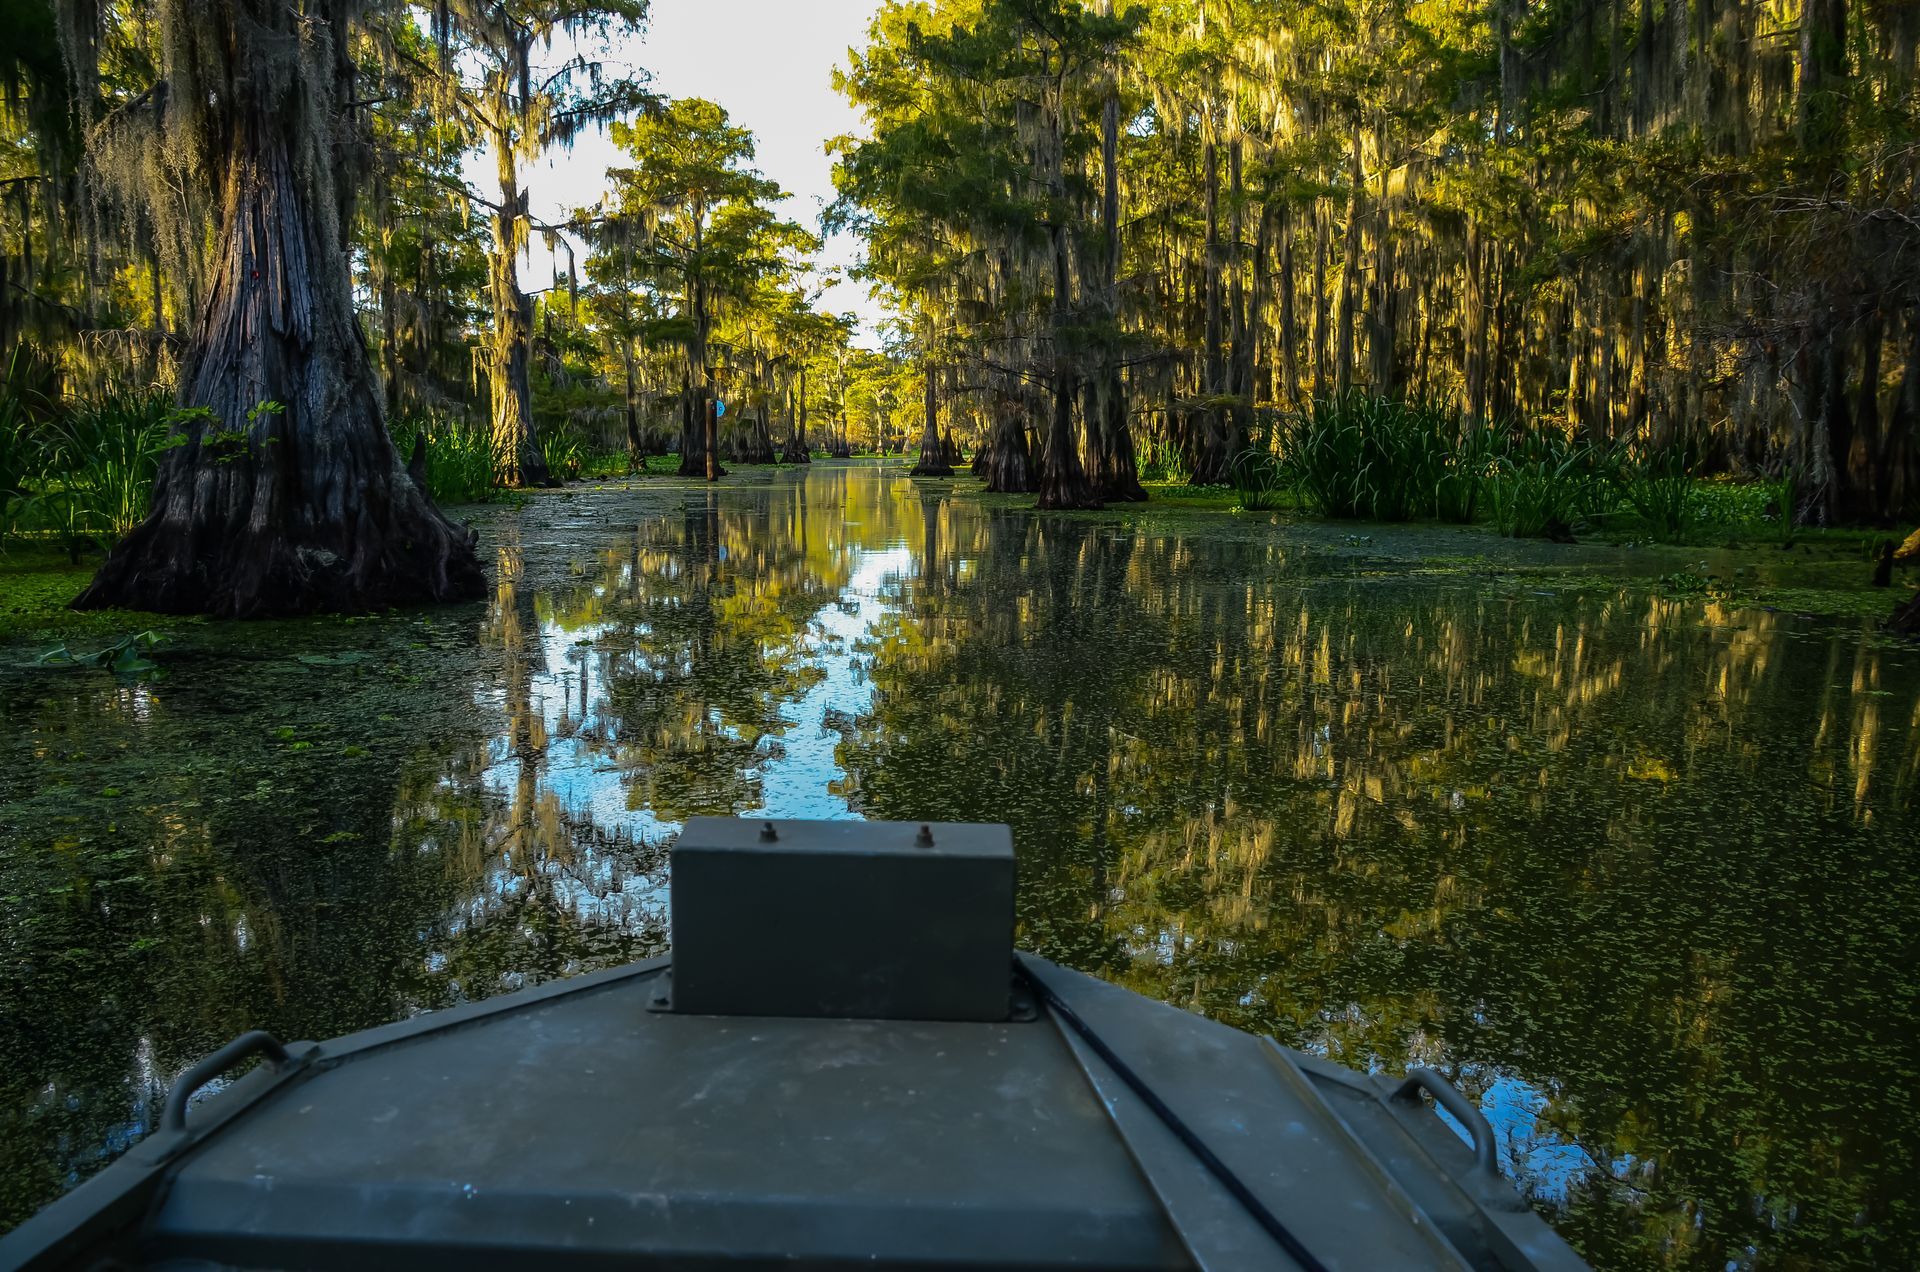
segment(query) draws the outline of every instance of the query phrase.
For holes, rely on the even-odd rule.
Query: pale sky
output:
[[[880,0],[653,0],[646,35],[615,50],[609,70],[636,65],[651,73],[653,90],[673,97],[702,96],[720,103],[737,123],[756,133],[758,168],[792,194],[783,214],[817,232],[820,209],[833,198],[832,163],[824,148],[827,139],[860,130],[860,115],[831,87],[832,70],[846,64],[849,47],[862,46]],[[603,131],[581,137],[570,150],[523,171],[535,217],[554,221],[597,201],[605,188],[605,169],[621,161]],[[822,297],[817,306],[827,312],[855,311],[863,321],[862,344],[875,344],[874,327],[885,312],[868,298],[865,283],[841,283]],[[829,242],[822,266],[848,266],[856,257],[857,243],[843,237]],[[523,285],[533,290],[544,285],[550,268],[536,238],[531,266],[524,269]],[[482,159],[469,170],[476,186],[491,196],[490,161]]]

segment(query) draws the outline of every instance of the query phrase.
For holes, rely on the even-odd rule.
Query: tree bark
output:
[[[531,412],[530,365],[532,330],[532,300],[518,287],[517,258],[524,239],[525,192],[520,189],[510,141],[496,137],[494,144],[501,203],[493,219],[493,244],[488,260],[493,322],[488,361],[492,414],[491,436],[496,480],[507,487],[558,486],[558,481],[549,474],[534,431]]]
[[[704,416],[698,412],[698,406],[692,385],[690,368],[682,371],[682,382],[679,395],[680,437],[679,451],[681,462],[678,471],[679,476],[703,476],[705,471],[700,465],[705,443],[704,428]]]
[[[1101,502],[1086,474],[1073,435],[1073,403],[1078,378],[1070,356],[1056,355],[1054,362],[1053,406],[1045,459],[1040,478],[1038,506],[1043,509],[1085,509],[1102,507]]]
[[[1324,399],[1328,390],[1327,372],[1328,364],[1328,312],[1326,290],[1326,277],[1329,248],[1329,210],[1324,199],[1315,203],[1315,251],[1312,273],[1313,331],[1312,336],[1313,396]]]
[[[1274,229],[1279,210],[1271,204],[1263,204],[1258,221],[1251,264],[1252,286],[1248,309],[1250,385],[1249,393],[1250,405],[1256,409],[1263,403],[1270,406],[1277,398],[1273,360],[1272,337],[1264,317],[1267,310],[1267,297],[1273,286],[1272,272]]]
[[[783,462],[794,464],[810,463],[810,450],[806,435],[807,413],[806,390],[806,364],[802,362],[798,370],[798,382],[790,415],[793,425],[783,457]]]
[[[995,493],[1032,493],[1040,488],[1024,415],[1017,396],[1017,381],[1012,371],[999,371],[1000,386],[991,398],[992,426],[987,444],[976,458],[977,474],[985,480],[987,491]],[[999,261],[1003,282],[1011,271],[1010,261],[1003,252]],[[1012,349],[1013,319],[1009,314],[1007,320],[1008,348]]]
[[[1137,502],[1147,500],[1147,493],[1139,480],[1135,450],[1129,423],[1128,403],[1117,350],[1110,338],[1103,357],[1087,423],[1089,436],[1097,438],[1093,478],[1097,493],[1105,500]],[[1118,330],[1120,310],[1118,288],[1121,258],[1119,170],[1118,157],[1119,101],[1117,89],[1110,79],[1103,106],[1101,164],[1102,168],[1100,289],[1102,314],[1111,333]],[[1104,17],[1111,14],[1112,0],[1102,0],[1100,11]]]
[[[1278,281],[1279,299],[1279,328],[1282,386],[1275,396],[1276,402],[1291,410],[1297,408],[1301,385],[1296,322],[1296,284],[1293,251],[1292,215],[1288,213],[1283,215],[1279,228],[1280,256]]]
[[[406,603],[479,599],[486,589],[470,531],[454,526],[409,477],[383,425],[378,384],[352,303],[348,258],[339,238],[323,231],[311,202],[326,197],[300,183],[285,120],[261,113],[240,121],[224,172],[216,268],[182,378],[184,403],[198,410],[180,426],[186,441],[163,456],[148,518],[121,542],[74,605],[241,617],[366,610]]]
[[[1243,177],[1243,141],[1237,134],[1229,144],[1230,237],[1228,252],[1231,352],[1227,390],[1234,401],[1220,416],[1221,431],[1217,443],[1218,461],[1227,477],[1231,477],[1234,465],[1245,448],[1250,429],[1253,369],[1251,330],[1245,275],[1245,193]]]
[[[1363,184],[1361,152],[1361,130],[1356,122],[1352,140],[1349,201],[1342,253],[1342,271],[1335,331],[1336,347],[1334,374],[1334,391],[1337,396],[1346,396],[1352,386],[1355,357],[1355,310],[1362,250],[1360,224]]]
[[[1399,289],[1397,285],[1392,216],[1388,185],[1393,165],[1386,152],[1384,127],[1377,139],[1381,187],[1374,207],[1374,274],[1369,330],[1370,390],[1377,396],[1394,396],[1399,392],[1397,342]]]
[[[924,419],[917,462],[910,472],[910,476],[950,477],[954,475],[954,469],[948,461],[938,423],[937,367],[930,359],[925,366]]]
[[[380,265],[379,295],[382,331],[380,356],[386,418],[391,420],[400,414],[400,382],[396,285],[384,260]],[[157,314],[160,300],[156,263],[154,294]]]
[[[1056,80],[1051,93],[1052,142],[1045,174],[1053,205],[1051,233],[1054,284],[1051,323],[1053,350],[1053,409],[1040,480],[1038,506],[1042,509],[1099,508],[1102,503],[1081,462],[1081,451],[1074,438],[1073,409],[1079,378],[1073,347],[1071,244],[1066,222],[1067,208],[1064,167],[1065,83]]]
[[[1223,249],[1219,234],[1217,144],[1210,132],[1204,144],[1205,266],[1203,381],[1200,394],[1206,401],[1199,414],[1199,422],[1188,458],[1194,484],[1220,484],[1228,480],[1221,454],[1222,410],[1218,400],[1227,393],[1224,342]]]
[[[644,470],[646,458],[645,441],[640,427],[637,400],[634,348],[631,338],[622,338],[622,345],[624,380],[624,421],[630,473]]]

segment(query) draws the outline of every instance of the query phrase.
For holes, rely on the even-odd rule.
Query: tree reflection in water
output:
[[[1146,992],[1366,1069],[1438,1065],[1487,1103],[1513,1170],[1603,1267],[1886,1266],[1920,1239],[1909,1186],[1920,1129],[1914,790],[1920,782],[1920,680],[1913,655],[1854,632],[1602,584],[1564,591],[1376,569],[1282,530],[1153,516],[1042,519],[994,500],[954,499],[887,469],[819,465],[760,485],[654,490],[594,516],[542,499],[492,533],[496,595],[475,611],[206,636],[154,690],[93,679],[8,679],[0,703],[0,820],[10,959],[0,1020],[2,1219],[15,1219],[138,1136],[159,1086],[197,1053],[250,1026],[317,1037],[651,952],[665,944],[665,848],[684,817],[704,813],[1006,820],[1021,847],[1023,943]]]

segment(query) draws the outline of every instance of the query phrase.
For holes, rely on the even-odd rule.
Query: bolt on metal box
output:
[[[1010,833],[1005,825],[782,820],[756,821],[697,816],[688,821],[672,852],[670,888],[672,944],[670,1010],[677,1014],[992,1021],[1009,1018],[1013,935],[1015,864]]]

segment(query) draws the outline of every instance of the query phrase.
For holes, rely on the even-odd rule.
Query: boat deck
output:
[[[0,1265],[87,1266],[103,1249],[133,1266],[344,1269],[570,1267],[672,1268],[1327,1269],[1583,1267],[1554,1235],[1425,1107],[1385,1098],[1388,1086],[1024,955],[1021,966],[1050,1004],[1029,1020],[994,1023],[693,1016],[659,1011],[669,965],[663,960],[587,976],[333,1041],[293,1046],[288,1064],[261,1066],[188,1112],[186,1129],[161,1134],[0,1244]],[[1263,1208],[1309,1255],[1292,1258],[1257,1213]],[[1219,1169],[1202,1162],[1182,1133],[1205,1145]]]

